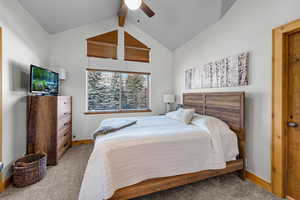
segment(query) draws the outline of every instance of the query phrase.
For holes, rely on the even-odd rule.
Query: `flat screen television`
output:
[[[33,65],[31,65],[30,74],[30,92],[33,93],[43,95],[58,95],[59,93],[59,74],[55,72],[49,70]]]

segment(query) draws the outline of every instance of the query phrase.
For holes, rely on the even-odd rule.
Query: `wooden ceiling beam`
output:
[[[119,25],[120,27],[124,27],[125,24],[128,11],[128,9],[126,5],[125,4],[124,0],[121,0],[121,5],[120,9],[118,13],[118,17]]]
[[[126,16],[119,16],[118,19],[119,17],[118,21],[119,19],[119,25],[120,27],[124,27],[126,19]]]

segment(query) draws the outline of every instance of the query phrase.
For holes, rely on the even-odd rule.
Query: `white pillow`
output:
[[[166,116],[172,119],[180,121],[185,123],[188,124],[190,123],[192,119],[195,112],[195,109],[183,109],[181,108],[176,111],[172,112],[166,114]]]
[[[212,124],[217,125],[223,129],[225,130],[230,129],[228,125],[223,121],[217,118],[210,116],[202,115],[198,114],[194,114],[192,120],[191,119],[191,124],[192,124],[199,127],[207,126],[207,123],[211,123]]]
[[[172,118],[176,117],[176,115],[178,111],[179,110],[175,111],[174,111],[166,113],[166,116],[170,118]]]

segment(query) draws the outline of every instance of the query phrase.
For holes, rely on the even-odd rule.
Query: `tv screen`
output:
[[[30,86],[31,84],[30,92],[34,93],[43,94],[54,95],[58,95],[59,91],[59,74],[46,69],[31,65],[30,78],[31,82]]]

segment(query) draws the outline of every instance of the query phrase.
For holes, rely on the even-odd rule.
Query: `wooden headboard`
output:
[[[244,126],[245,121],[244,116],[244,105],[245,97],[244,92],[222,92],[218,93],[183,93],[183,106],[189,108],[196,108],[196,113],[204,115],[212,116],[220,119],[227,123],[232,130],[237,134],[239,141],[240,154],[239,158],[244,158],[245,134]]]

